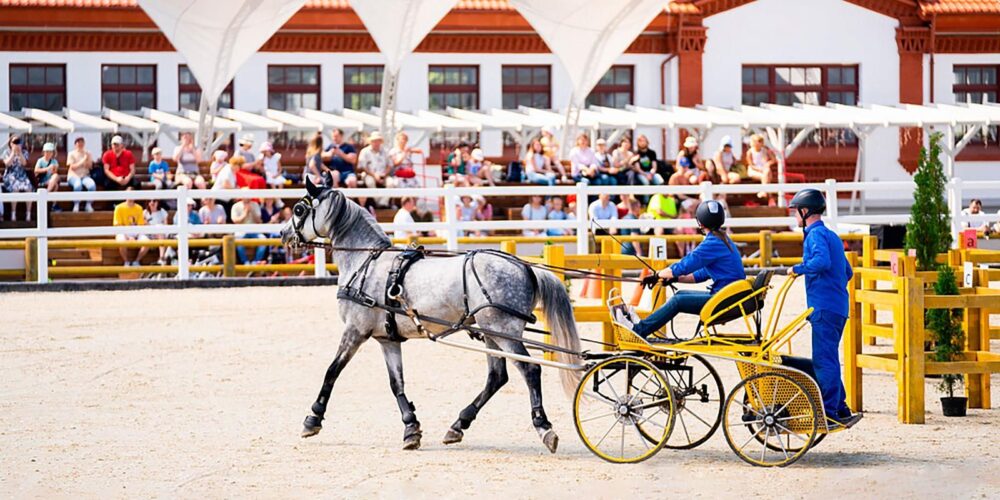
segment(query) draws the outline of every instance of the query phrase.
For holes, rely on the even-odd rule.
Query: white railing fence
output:
[[[601,194],[620,195],[676,194],[709,199],[725,194],[791,193],[801,189],[814,188],[824,192],[828,200],[834,200],[842,192],[868,193],[882,191],[912,193],[915,188],[914,182],[840,182],[828,180],[823,183],[800,184],[703,184],[691,186],[550,186],[457,187],[342,190],[347,197],[392,198],[405,197],[436,198],[444,204],[445,221],[407,224],[380,223],[385,231],[434,231],[444,235],[448,250],[458,250],[458,237],[468,231],[487,230],[568,229],[576,235],[576,253],[587,253],[590,233],[599,228],[610,229],[695,228],[697,223],[692,219],[653,220],[649,219],[590,221],[588,206]],[[48,282],[48,239],[56,237],[84,237],[144,234],[177,235],[178,279],[189,278],[189,240],[192,234],[280,233],[282,224],[189,224],[187,200],[211,198],[221,199],[260,198],[297,198],[305,195],[305,189],[230,190],[190,190],[183,188],[157,191],[48,192],[44,189],[29,193],[0,193],[0,202],[35,202],[36,228],[0,229],[0,239],[17,239],[33,237],[38,239],[38,282]],[[112,226],[51,228],[49,222],[48,203],[56,202],[91,201],[120,201],[127,200],[172,200],[177,206],[174,225]],[[495,197],[536,195],[549,196],[577,196],[576,212],[569,220],[458,221],[458,208],[462,195]],[[963,215],[963,186],[1000,190],[1000,181],[978,181],[966,184],[956,177],[947,184],[947,197],[951,214],[953,234],[957,234],[966,222],[974,225],[1000,221],[1000,214]],[[841,214],[838,203],[829,203],[825,221],[834,230],[846,232],[850,225],[881,224],[903,224],[909,221],[909,211],[873,214]],[[730,217],[726,223],[731,227],[794,227],[794,216],[776,217]],[[315,275],[326,276],[325,252],[315,251]]]

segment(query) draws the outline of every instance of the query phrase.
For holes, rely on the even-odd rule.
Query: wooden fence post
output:
[[[543,260],[547,265],[559,268],[565,267],[565,249],[561,244],[547,245],[543,248]],[[555,353],[551,352],[545,352],[543,356],[545,360],[555,361]],[[560,281],[565,281],[565,277],[563,273],[559,273],[553,270],[553,272]],[[551,335],[544,335],[543,340],[548,343],[552,342]],[[551,325],[545,325],[546,329],[551,328]],[[574,321],[575,319],[575,307],[574,309]],[[515,243],[511,241],[510,243]]]
[[[773,243],[772,242],[772,231],[768,230],[762,230],[759,234],[759,264],[761,268],[770,267],[771,263]]]
[[[984,350],[989,351],[989,315],[987,309],[979,308],[968,308],[963,311],[962,327],[965,338],[965,351],[974,352]],[[965,374],[964,379],[969,408],[990,408],[990,393],[989,381],[990,373],[984,374]],[[989,286],[988,271],[984,270],[978,270],[973,273],[973,288],[981,286]],[[985,329],[986,335],[982,335]]]
[[[517,250],[517,246],[516,241],[512,240],[505,240],[501,242],[500,249],[501,251],[512,255],[516,255]]]
[[[25,251],[24,255],[25,259],[25,282],[36,282],[38,278],[38,245],[37,238],[31,237],[25,239]]]
[[[222,248],[223,252],[223,277],[235,277],[236,274],[235,269],[237,259],[235,243],[235,237],[231,233],[223,236]]]
[[[856,295],[860,282],[859,274],[855,274],[848,284],[849,298],[849,316],[845,330],[845,335],[843,343],[844,355],[844,363],[843,372],[848,406],[855,412],[862,411],[863,407],[863,386],[862,382],[863,376],[862,370],[858,365],[857,356],[862,353],[861,305],[857,302]],[[848,252],[847,256],[852,267],[858,266],[858,255],[853,252]]]
[[[601,243],[601,250],[602,258],[606,258],[610,259],[611,256],[617,254],[619,250],[618,244],[610,238],[604,238]],[[610,320],[610,314],[607,319],[602,322],[602,342],[610,344],[614,344],[614,330]],[[601,293],[600,300],[602,305],[606,301],[612,287],[617,286],[617,284],[604,279],[600,279],[600,289]],[[605,268],[597,271],[606,274],[612,274],[620,277],[621,270],[614,270]]]
[[[862,267],[869,268],[874,268],[875,264],[874,255],[877,248],[877,237],[873,236],[865,236],[863,240]],[[875,324],[877,315],[874,305],[870,304],[863,304],[861,307],[861,313],[860,317],[862,325]],[[862,279],[861,284],[861,290],[874,290],[876,287],[876,281],[871,279]],[[874,336],[866,335],[863,342],[869,345],[876,345],[876,339]]]
[[[897,338],[896,343],[903,348],[897,352],[903,366],[899,379],[901,387],[900,410],[900,419],[903,423],[924,424],[925,396],[924,385],[925,381],[924,282],[915,275],[915,257],[900,258],[900,265],[904,265],[903,277],[898,280],[901,300],[897,303],[900,315],[896,317],[895,323],[903,323],[902,339]]]

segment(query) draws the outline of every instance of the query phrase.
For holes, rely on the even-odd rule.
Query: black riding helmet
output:
[[[725,222],[725,213],[724,206],[719,202],[715,200],[709,200],[701,203],[696,210],[696,219],[701,226],[707,230],[712,231],[719,230]]]
[[[806,219],[813,215],[822,215],[826,208],[826,201],[824,196],[819,190],[813,189],[804,189],[795,194],[789,204],[789,208],[795,209],[802,218],[802,226],[805,227]]]

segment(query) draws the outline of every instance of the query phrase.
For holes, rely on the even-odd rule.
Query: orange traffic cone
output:
[[[581,292],[581,298],[594,299],[601,299],[601,285],[599,280],[590,278],[586,278],[584,282],[584,286]]]
[[[641,301],[644,289],[640,282],[636,287],[633,292],[631,299],[629,302],[631,306],[635,307],[639,305]],[[649,269],[642,269],[639,278],[640,280],[650,275]]]

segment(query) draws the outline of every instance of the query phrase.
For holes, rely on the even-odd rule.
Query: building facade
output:
[[[675,2],[648,26],[593,91],[587,102],[609,106],[712,105],[826,103],[862,104],[996,102],[1000,93],[1000,2],[993,0],[702,0]],[[199,89],[180,57],[141,9],[131,0],[0,0],[0,111],[32,107],[60,110],[63,106],[93,112],[105,107],[128,111],[147,106],[170,111],[198,105]],[[566,107],[570,85],[558,62],[524,19],[503,0],[461,0],[406,61],[400,75],[399,110],[462,108]],[[369,107],[378,104],[382,57],[345,0],[310,0],[238,73],[219,104],[245,110],[312,108],[326,110]],[[821,131],[789,157],[789,170],[814,178],[852,179],[858,151],[854,137],[838,131]],[[906,180],[915,167],[922,136],[919,130],[881,129],[868,142],[864,180]],[[997,179],[1000,157],[995,127],[991,137],[973,142],[960,156],[955,172],[963,179]],[[678,131],[637,130],[670,159],[677,147]],[[501,156],[513,152],[499,133],[484,133],[477,139],[489,156]],[[714,151],[723,135],[740,136],[740,130],[717,130],[710,134],[702,150]],[[433,152],[462,137],[438,137],[430,147]]]

